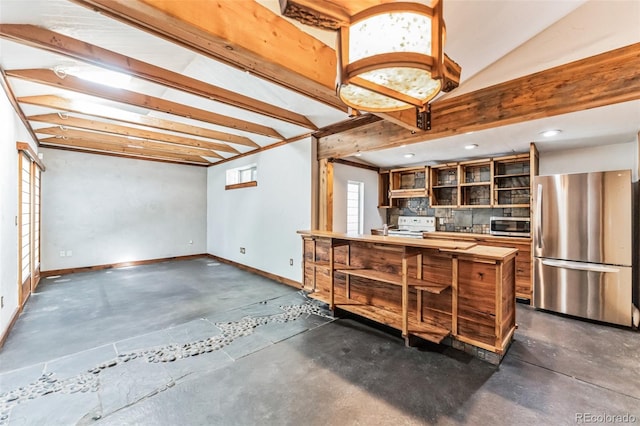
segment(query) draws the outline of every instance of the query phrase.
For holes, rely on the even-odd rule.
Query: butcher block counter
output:
[[[302,235],[304,256],[303,287],[311,297],[327,303],[332,310],[343,310],[386,325],[401,331],[407,345],[411,344],[416,337],[438,343],[446,343],[469,352],[468,346],[502,356],[509,344],[515,330],[515,259],[518,249],[480,245],[473,241],[459,241],[448,239],[419,239],[388,236],[349,234],[320,231],[297,231]]]

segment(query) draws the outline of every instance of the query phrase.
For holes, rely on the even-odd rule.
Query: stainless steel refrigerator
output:
[[[632,327],[632,315],[634,315],[632,266],[633,252],[632,224],[633,212],[631,177],[631,170],[559,175],[538,176],[534,178],[533,192],[534,220],[533,232],[534,278],[533,302],[536,308]]]

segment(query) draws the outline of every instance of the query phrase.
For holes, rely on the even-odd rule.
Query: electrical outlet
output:
[[[59,252],[59,256],[61,257],[65,257],[66,256],[66,252],[63,250]]]
[[[289,266],[293,266],[294,263],[293,258],[290,258],[289,264],[291,265]]]
[[[240,252],[241,254],[245,254],[245,249],[244,247],[240,247]]]
[[[71,250],[67,250],[66,253],[66,257],[72,257],[73,254]]]

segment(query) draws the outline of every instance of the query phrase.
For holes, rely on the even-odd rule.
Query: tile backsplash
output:
[[[417,198],[409,198],[401,201],[401,207],[387,209],[387,220],[390,226],[397,226],[399,216],[436,216],[436,230],[450,232],[463,232],[484,234],[488,234],[490,230],[489,225],[490,217],[494,216],[509,217],[529,217],[530,213],[528,208],[439,208],[435,209],[429,207],[429,197],[419,197]]]

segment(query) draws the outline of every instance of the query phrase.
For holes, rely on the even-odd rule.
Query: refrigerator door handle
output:
[[[607,265],[588,263],[568,261],[549,259],[542,260],[542,264],[548,266],[561,268],[579,270],[606,273],[616,273],[621,272],[619,268]]]
[[[536,230],[536,237],[535,239],[537,243],[537,248],[543,248],[542,233],[542,197],[543,185],[538,183],[537,188],[537,199],[535,219],[536,223],[535,222]]]

